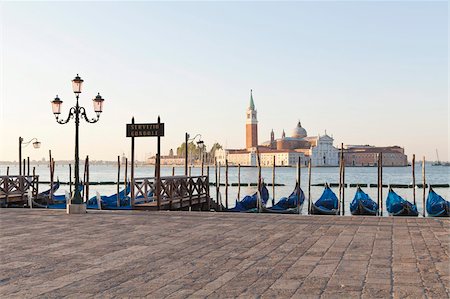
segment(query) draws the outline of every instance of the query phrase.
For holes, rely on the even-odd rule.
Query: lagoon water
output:
[[[345,174],[345,183],[350,184],[377,184],[377,167],[346,167]],[[291,193],[295,184],[297,169],[293,167],[278,167],[276,171],[276,183],[286,185],[275,187],[275,196],[276,200]],[[383,167],[383,184],[412,184],[412,172],[411,167]],[[312,184],[339,183],[339,167],[318,167],[312,169],[311,180]],[[90,182],[117,181],[117,167],[110,165],[90,165]],[[440,166],[432,166],[431,163],[426,163],[426,179],[429,184],[450,184],[450,167]],[[241,167],[241,183],[257,183],[258,168]],[[103,195],[110,195],[116,192],[116,185],[91,185],[90,190],[90,196],[94,196],[96,191]],[[69,182],[69,168],[67,164],[63,165],[56,163],[55,172],[55,180],[58,176],[61,182]],[[141,166],[135,168],[135,177],[152,177],[154,173],[154,166]],[[49,169],[47,164],[34,165],[40,181],[49,181]],[[356,188],[347,187],[345,191],[345,214],[350,216],[349,204],[353,198]],[[228,186],[228,199],[229,207],[234,207],[238,187]],[[395,191],[404,198],[412,202],[413,188],[396,188]],[[301,168],[301,185],[307,197],[308,175],[308,168]],[[311,186],[311,197],[314,202],[319,198],[323,190],[323,186]],[[262,176],[266,183],[272,183],[272,168],[262,168]],[[237,183],[237,167],[229,167],[229,183]],[[416,188],[416,201],[419,210],[422,214],[422,188]],[[436,192],[448,200],[450,199],[450,188],[435,188]],[[421,163],[416,163],[416,184],[422,184]],[[362,188],[375,202],[377,198],[377,188]],[[172,167],[161,166],[161,176],[172,175]],[[254,192],[257,187],[241,187],[241,196]],[[69,185],[62,185],[56,194],[62,194],[69,189]],[[192,167],[192,175],[200,175],[202,170],[198,167]],[[18,166],[10,166],[10,175],[18,174]],[[175,167],[175,174],[184,175],[184,167]],[[215,182],[214,167],[210,167],[210,182]],[[225,183],[225,168],[221,167],[221,183]],[[6,165],[0,165],[0,175],[6,175]],[[225,187],[221,185],[220,190],[223,202],[225,199]],[[385,203],[388,189],[383,187],[383,200]],[[215,187],[211,186],[210,193],[212,197],[216,197]],[[121,180],[124,181],[124,168],[122,164],[121,171]],[[268,186],[270,196],[272,199],[273,188]],[[82,178],[84,166],[80,164],[80,173]],[[46,190],[48,186],[40,185],[40,191]],[[338,187],[332,187],[333,191],[338,195]],[[131,170],[128,166],[128,177]],[[388,215],[385,209],[383,215]],[[306,208],[305,204],[304,213]]]

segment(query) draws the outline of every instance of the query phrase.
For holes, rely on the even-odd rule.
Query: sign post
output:
[[[155,170],[156,192],[157,201],[158,209],[160,209],[161,202],[160,193],[160,137],[164,137],[164,123],[160,123],[160,118],[158,115],[158,119],[157,123],[152,123],[136,124],[133,116],[131,124],[126,124],[126,136],[131,138],[131,200],[131,204],[134,208],[135,200],[135,194],[134,189],[135,185],[134,178],[135,155],[134,150],[134,137],[157,137],[157,152],[155,162]]]

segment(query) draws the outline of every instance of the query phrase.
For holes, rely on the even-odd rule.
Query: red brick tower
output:
[[[246,121],[246,149],[250,149],[257,146],[258,144],[257,122],[257,111],[256,111],[251,90],[250,100],[250,104],[247,110]]]

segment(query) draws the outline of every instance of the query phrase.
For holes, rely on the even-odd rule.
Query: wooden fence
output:
[[[159,209],[179,209],[187,207],[191,207],[197,205],[207,204],[209,209],[210,204],[209,189],[209,180],[208,176],[168,176],[166,177],[161,177],[158,181],[155,177],[141,178],[135,178],[133,183],[132,198],[132,204],[137,207],[156,207]]]
[[[34,198],[38,195],[39,176],[0,176],[0,203],[2,206],[12,204],[19,204],[26,203],[28,198],[28,190],[31,190],[33,198]]]

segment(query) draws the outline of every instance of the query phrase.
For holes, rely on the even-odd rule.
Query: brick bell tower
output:
[[[257,111],[256,111],[251,90],[250,98],[250,102],[249,106],[247,110],[246,119],[246,148],[249,149],[254,148],[252,147],[257,147],[258,143],[257,121]]]

